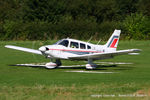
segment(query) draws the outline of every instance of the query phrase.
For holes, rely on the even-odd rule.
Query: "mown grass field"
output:
[[[55,43],[57,41],[48,41],[44,42],[40,41],[1,41],[0,44],[0,100],[59,100],[92,100],[90,99],[98,100],[102,99],[121,100],[125,99],[130,100],[150,100],[150,90],[150,41],[120,41],[118,49],[128,49],[135,48],[142,49],[141,55],[128,55],[118,56],[113,59],[103,60],[100,61],[107,62],[121,62],[132,63],[134,64],[118,65],[103,65],[99,66],[98,70],[93,71],[108,72],[117,72],[111,74],[105,73],[101,74],[95,73],[80,73],[66,72],[64,71],[81,70],[87,71],[84,67],[80,67],[75,69],[56,69],[50,70],[43,68],[38,68],[18,66],[9,66],[13,64],[24,63],[30,63],[49,62],[49,59],[46,59],[42,56],[23,52],[10,49],[4,47],[6,44],[15,45],[32,48],[37,48],[42,45]],[[87,62],[77,61],[63,61],[63,64],[66,65],[84,64]],[[148,96],[140,97],[134,95],[147,95]],[[121,97],[118,95],[126,95],[125,97]],[[130,95],[133,95],[131,98]],[[92,95],[96,95],[95,97]]]

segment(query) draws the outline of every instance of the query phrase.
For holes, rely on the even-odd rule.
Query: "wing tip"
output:
[[[137,52],[141,52],[143,50],[139,49],[131,49],[132,51]]]
[[[5,45],[4,47],[8,48],[12,46],[13,45]]]

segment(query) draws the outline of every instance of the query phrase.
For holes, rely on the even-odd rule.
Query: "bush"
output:
[[[18,34],[22,31],[20,27],[21,26],[22,26],[21,22],[19,21],[15,21],[5,20],[5,22],[3,26],[3,29],[4,33],[5,33],[3,38],[1,39],[8,40],[17,39],[18,38]]]
[[[126,33],[125,32],[126,36],[126,39],[137,39],[135,40],[149,39],[150,35],[150,27],[149,29],[150,25],[150,20],[146,15],[145,17],[142,13],[138,14],[140,13],[133,13],[135,14],[131,14],[131,15],[126,17],[122,24],[123,24],[123,27]]]
[[[5,33],[2,39],[5,40],[37,40],[58,39],[67,38],[67,37],[79,39],[87,40],[91,37],[93,37],[94,40],[98,40],[102,38],[105,40],[111,35],[114,30],[114,29],[118,27],[118,23],[116,22],[109,22],[109,21],[101,23],[102,24],[97,24],[95,20],[94,22],[94,18],[89,19],[85,19],[81,17],[75,21],[71,20],[72,21],[60,21],[59,23],[55,24],[49,23],[51,22],[41,21],[28,22],[18,21],[12,21],[6,20],[4,25],[3,26],[4,33]]]

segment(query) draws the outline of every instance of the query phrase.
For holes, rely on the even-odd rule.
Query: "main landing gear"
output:
[[[88,59],[88,64],[86,64],[86,69],[94,69],[98,66],[95,64],[94,64],[92,59]]]
[[[52,60],[48,63],[46,63],[45,67],[49,69],[53,69],[58,67],[62,65],[61,61],[59,60],[61,59],[56,59],[54,62],[54,59],[50,59]],[[90,69],[94,69],[98,66],[95,64],[94,64],[92,59],[88,59],[88,64],[86,64],[86,69],[92,70]]]
[[[45,67],[49,69],[53,69],[59,67],[57,66],[61,66],[61,62],[60,59],[56,59],[56,61],[54,63],[52,58],[51,61],[52,62],[46,63]]]

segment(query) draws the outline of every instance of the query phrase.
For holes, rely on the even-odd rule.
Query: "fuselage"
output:
[[[97,45],[86,42],[81,41],[73,39],[72,39],[66,38],[68,39],[63,39],[59,41],[52,45],[48,45],[40,47],[42,48],[47,48],[46,52],[44,53],[53,58],[65,59],[68,59],[68,57],[72,57],[78,55],[83,55],[87,54],[100,53],[105,52],[105,48],[104,45]]]

